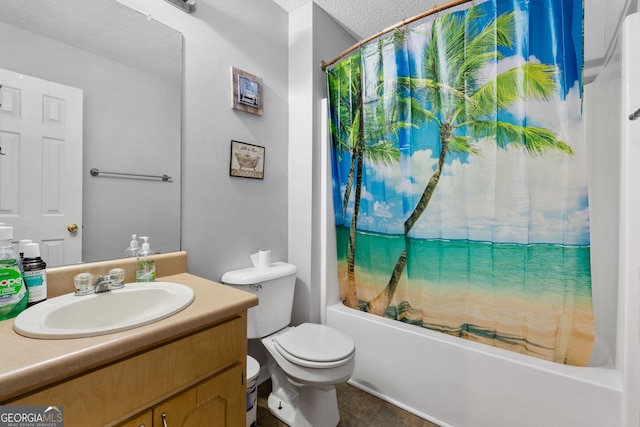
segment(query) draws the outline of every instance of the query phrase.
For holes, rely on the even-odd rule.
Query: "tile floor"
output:
[[[438,427],[437,425],[427,421],[348,384],[337,385],[338,403],[341,418],[338,427]],[[285,427],[287,426],[270,413],[266,403],[271,389],[271,383],[269,379],[258,387],[257,427]]]

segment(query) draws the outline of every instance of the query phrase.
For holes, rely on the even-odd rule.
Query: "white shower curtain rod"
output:
[[[328,67],[332,65],[342,58],[363,45],[385,34],[410,23],[439,12],[475,0],[453,0],[445,4],[439,6],[435,6],[429,10],[421,13],[413,17],[405,19],[402,21],[379,32],[355,44],[344,51],[339,55],[333,59],[327,62],[321,60],[321,67],[323,71]]]

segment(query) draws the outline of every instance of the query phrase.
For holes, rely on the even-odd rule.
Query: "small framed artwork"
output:
[[[241,110],[258,115],[263,115],[263,80],[259,77],[243,71],[235,67],[231,67],[231,85],[232,91],[231,96],[232,100],[231,104],[232,108]]]
[[[265,149],[264,147],[232,140],[231,145],[230,172],[230,176],[260,179],[264,179],[264,171]]]

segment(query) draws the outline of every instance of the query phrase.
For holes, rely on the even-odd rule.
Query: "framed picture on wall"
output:
[[[259,77],[241,70],[235,67],[231,67],[231,104],[232,108],[241,110],[258,115],[263,115],[263,80]]]
[[[230,176],[260,179],[264,178],[265,147],[254,145],[232,140],[231,143]]]

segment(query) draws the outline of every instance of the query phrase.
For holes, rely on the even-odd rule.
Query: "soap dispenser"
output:
[[[136,282],[153,282],[156,278],[156,271],[155,260],[150,256],[154,254],[150,247],[147,236],[140,236],[143,241],[141,250],[136,254],[137,258]]]
[[[128,248],[126,248],[124,252],[125,252],[126,257],[136,257],[140,249],[139,247],[139,243],[135,234],[132,234],[132,239]]]

